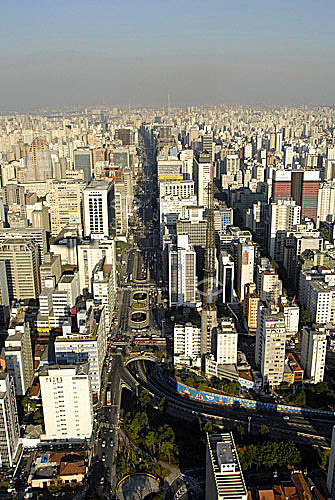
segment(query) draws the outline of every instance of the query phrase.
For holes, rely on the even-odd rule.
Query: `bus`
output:
[[[107,390],[106,395],[106,404],[107,406],[111,406],[111,391],[109,390]]]

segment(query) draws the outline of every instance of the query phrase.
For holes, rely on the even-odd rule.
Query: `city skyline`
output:
[[[87,2],[59,2],[56,9],[50,2],[35,2],[21,19],[10,5],[3,9],[4,29],[0,35],[4,52],[1,57],[2,77],[2,97],[0,109],[26,111],[45,106],[92,105],[110,104],[119,105],[165,105],[170,95],[171,105],[261,104],[314,105],[332,105],[335,70],[330,63],[334,47],[334,38],[332,34],[333,4],[327,0],[318,5],[309,1],[290,3],[286,0],[275,7],[261,0],[252,4],[241,0],[232,4],[212,0],[206,3],[206,8],[198,1],[166,4],[126,2],[119,4],[102,0],[96,7]]]

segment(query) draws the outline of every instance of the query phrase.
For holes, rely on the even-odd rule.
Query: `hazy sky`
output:
[[[264,103],[269,104],[334,104],[335,74],[335,0],[178,0],[29,0],[18,0],[11,2],[1,0],[0,109],[30,109],[41,106],[112,104],[128,104],[129,98],[134,105],[166,105],[168,93],[172,104]]]

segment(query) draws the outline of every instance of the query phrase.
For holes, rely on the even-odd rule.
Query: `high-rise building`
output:
[[[200,359],[201,349],[201,329],[191,323],[184,324],[174,324],[174,364],[194,364]]]
[[[0,419],[1,423],[0,442],[0,466],[9,468],[13,467],[15,459],[17,455],[20,441],[20,430],[16,403],[14,383],[12,379],[8,373],[2,372],[0,374]]]
[[[215,337],[215,349],[216,360],[218,364],[237,364],[237,350],[238,334],[234,326],[234,322],[230,319],[222,319],[219,323]]]
[[[38,250],[37,245],[30,241],[18,238],[9,238],[0,243],[0,260],[5,261],[6,267],[6,273],[8,281],[8,285],[9,299],[23,300],[26,299],[37,299],[40,292],[40,280]]]
[[[272,191],[272,202],[275,203],[279,200],[284,200],[293,199],[297,205],[301,206],[301,219],[308,218],[312,218],[316,223],[317,219],[318,201],[318,196],[320,180],[320,170],[305,170],[301,171],[297,170],[275,170],[273,174]]]
[[[306,376],[311,380],[311,382],[316,384],[323,381],[324,377],[327,343],[327,338],[325,330],[320,327],[319,328],[315,327],[315,328],[304,327],[302,337],[301,360],[302,365],[305,371]]]
[[[18,238],[30,241],[36,244],[38,249],[39,263],[40,265],[44,263],[45,254],[47,253],[47,245],[46,230],[43,228],[34,228],[27,227],[23,228],[0,228],[0,242],[2,242],[6,239],[11,238]]]
[[[285,344],[286,340],[285,321],[284,315],[277,306],[260,301],[258,307],[258,321],[256,335],[256,339],[255,358],[256,364],[260,369],[263,380],[263,385],[269,385],[269,387],[274,387],[279,386],[283,379],[284,368],[285,364]]]
[[[51,234],[53,236],[57,236],[61,230],[70,224],[75,224],[82,228],[83,210],[83,192],[86,185],[85,181],[78,179],[64,179],[62,180],[54,180],[50,185],[48,196],[48,200],[50,208]]]
[[[113,184],[111,183],[99,181],[92,181],[86,188],[83,193],[84,217],[84,232],[85,236],[98,235],[101,237],[112,235],[113,223]]]
[[[237,293],[241,302],[244,298],[245,285],[254,281],[254,266],[256,255],[256,246],[254,242],[250,241],[243,242],[239,241],[237,247],[237,275],[236,279]]]
[[[89,363],[89,374],[92,391],[98,395],[101,388],[101,379],[102,371],[107,349],[107,336],[104,307],[100,306],[94,306],[87,303],[88,310],[77,310],[75,321],[72,317],[66,322],[64,322],[62,327],[63,335],[56,338],[55,347],[56,362],[61,365],[66,364],[76,364]]]
[[[24,174],[24,178],[25,182],[38,181],[45,181],[52,178],[53,172],[51,156],[51,152],[48,147],[48,145],[45,140],[37,137],[33,139],[31,147],[26,157],[26,168]]]
[[[233,435],[230,431],[229,433],[207,435],[206,454],[206,489],[205,500],[247,500],[248,494],[233,437]]]
[[[91,437],[93,428],[93,411],[92,396],[88,363],[75,366],[65,366],[55,365],[42,367],[39,378],[40,382],[42,403],[43,408],[45,431],[45,439],[51,440],[62,439],[88,439]]]
[[[219,255],[219,282],[218,284],[219,296],[222,300],[223,303],[228,303],[233,302],[234,296],[234,262],[232,257],[226,250],[222,250]]]
[[[8,288],[8,282],[6,270],[6,262],[1,260],[0,263],[0,325],[6,327],[7,327],[9,318],[10,302]]]
[[[114,239],[102,239],[100,240],[93,239],[89,240],[84,240],[78,247],[79,278],[80,290],[81,294],[86,288],[90,293],[92,290],[92,286],[93,272],[95,267],[101,259],[105,257],[105,265],[112,265],[112,275],[116,277],[116,244]]]
[[[249,283],[245,285],[245,292],[243,304],[243,312],[246,319],[247,324],[249,332],[256,332],[257,328],[258,310],[258,304],[260,300],[259,296],[257,294],[256,287],[256,283]]]
[[[188,235],[178,235],[176,245],[169,245],[169,253],[168,257],[169,261],[169,303],[170,307],[175,307],[187,305],[195,308],[196,302],[197,278],[196,275],[196,254],[194,248],[188,244]]]
[[[92,291],[94,299],[105,308],[105,319],[107,332],[110,328],[115,304],[117,286],[115,265],[107,264],[105,263],[106,259],[105,257],[100,260],[93,270]]]
[[[25,321],[25,312],[21,309],[16,308],[11,310],[11,321],[8,330],[8,336],[5,341],[5,352],[6,370],[13,378],[16,394],[21,396],[25,395],[27,391],[31,386],[33,381],[34,375],[32,351],[30,333],[29,323]]]
[[[269,239],[269,251],[271,258],[278,262],[282,262],[284,257],[284,249],[287,232],[291,230],[300,223],[301,211],[301,207],[297,205],[294,200],[279,200],[275,203],[271,203],[270,208]]]
[[[213,137],[213,132],[206,132],[202,137],[202,151],[208,153],[210,157],[210,158],[211,163],[214,159]]]
[[[73,156],[74,154],[74,170],[82,170],[84,174],[84,178],[85,182],[89,182],[91,178],[93,169],[93,165],[92,150],[88,148],[81,148],[74,151]]]
[[[123,236],[127,235],[128,229],[128,217],[129,213],[128,204],[128,200],[125,183],[123,182],[114,182],[114,211],[115,227],[115,231],[117,235]]]
[[[199,153],[198,158],[194,158],[194,177],[196,185],[198,200],[198,205],[200,206],[209,207],[209,202],[208,195],[209,191],[208,187],[211,183],[213,178],[213,168],[210,156],[204,152],[203,153]]]

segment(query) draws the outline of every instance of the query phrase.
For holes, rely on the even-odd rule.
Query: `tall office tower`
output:
[[[318,198],[320,179],[320,170],[306,170],[302,171],[288,170],[276,170],[273,172],[272,193],[272,202],[275,203],[279,200],[286,200],[293,199],[296,203],[296,204],[301,206],[301,219],[307,218],[311,218],[315,221],[317,220]]]
[[[20,439],[20,430],[16,403],[14,383],[11,377],[8,373],[2,372],[0,374],[0,419],[1,423],[0,444],[0,466],[9,468],[13,466],[18,450]]]
[[[52,162],[51,157],[51,151],[49,151],[48,146],[45,140],[38,138],[34,138],[29,152],[26,158],[26,167],[24,177],[25,182],[40,181],[45,181],[52,178],[53,174]]]
[[[223,303],[228,303],[233,302],[234,296],[233,289],[234,291],[234,262],[232,257],[227,251],[223,250],[219,253],[219,281],[218,285],[219,295]]]
[[[127,204],[128,213],[131,213],[134,195],[133,177],[132,175],[131,168],[127,166],[123,169],[123,180],[125,188],[125,192]]]
[[[243,304],[243,312],[246,319],[247,324],[249,332],[256,332],[257,328],[258,312],[258,304],[260,300],[257,294],[256,289],[256,283],[249,283],[245,285],[245,292]]]
[[[6,265],[5,261],[0,261],[0,326],[7,327],[9,319],[10,302],[9,297],[8,286],[8,282],[6,270]]]
[[[112,265],[112,272],[114,281],[116,282],[116,245],[114,239],[105,239],[99,240],[93,239],[88,241],[83,241],[78,247],[79,278],[80,288],[80,293],[82,293],[86,288],[89,292],[93,291],[91,286],[93,277],[93,272],[95,267],[102,258],[105,257],[105,265]]]
[[[39,260],[39,264],[43,264],[45,256],[47,252],[47,243],[46,232],[44,228],[34,228],[27,227],[23,228],[0,228],[0,244],[6,239],[18,238],[23,239],[26,241],[31,241],[37,245],[38,251]]]
[[[113,226],[113,184],[111,183],[99,181],[92,181],[85,189],[83,192],[84,220],[84,232],[85,236],[93,235],[102,237],[111,235]]]
[[[174,343],[174,364],[196,364],[200,358],[201,350],[201,329],[191,323],[187,323],[185,324],[175,324],[173,333]]]
[[[179,155],[180,161],[182,161],[182,170],[183,178],[186,180],[192,180],[193,178],[193,167],[194,153],[192,149],[188,149],[186,150],[182,150]]]
[[[127,235],[128,229],[128,216],[129,212],[128,207],[128,203],[124,181],[120,182],[114,182],[114,211],[115,227],[116,235],[123,236]]]
[[[330,220],[331,216],[335,217],[335,182],[325,182],[320,185],[319,192],[318,201],[317,220],[318,224],[325,221]]]
[[[74,154],[74,170],[82,170],[84,175],[84,179],[87,184],[91,178],[93,169],[92,166],[93,161],[92,156],[92,150],[87,148],[82,148],[74,151],[73,156]]]
[[[283,141],[282,134],[281,132],[277,132],[276,135],[276,152],[278,152],[278,153],[282,152],[282,143]]]
[[[203,308],[201,314],[201,328],[202,334],[201,353],[204,355],[211,352],[211,346],[213,330],[217,326],[216,289],[217,280],[216,273],[216,254],[215,239],[214,216],[214,195],[212,183],[209,183],[207,189],[209,203],[207,215],[206,245],[205,252],[204,280],[203,283]]]
[[[188,133],[188,145],[191,149],[193,141],[197,141],[199,138],[199,130],[197,126],[191,126]]]
[[[50,183],[49,192],[47,196],[50,209],[51,233],[52,236],[57,236],[62,229],[70,224],[75,224],[82,228],[83,194],[86,185],[85,181],[78,179],[65,179],[57,181],[55,180]]]
[[[0,261],[5,261],[8,284],[9,299],[23,300],[26,299],[37,299],[40,292],[40,283],[39,262],[37,245],[30,241],[18,238],[7,238],[0,245]]]
[[[250,241],[243,242],[239,240],[237,247],[237,278],[236,276],[237,293],[241,302],[244,299],[245,285],[254,281],[254,266],[256,255],[256,245],[254,242]]]
[[[56,336],[55,345],[55,350],[56,362],[61,365],[66,364],[76,364],[89,363],[89,373],[92,391],[99,396],[102,382],[101,377],[107,349],[107,332],[105,322],[105,314],[104,307],[92,305],[92,302],[87,302],[84,310],[80,309],[76,311],[76,316],[68,319],[62,326],[63,336]]]
[[[242,470],[235,445],[232,432],[227,433],[207,435],[206,454],[206,487],[205,500],[247,500],[248,494],[245,483]]]
[[[271,133],[269,139],[269,149],[270,151],[274,151],[276,147],[276,135],[275,133]]]
[[[234,153],[235,154],[229,154],[225,157],[224,162],[225,174],[232,174],[234,175],[238,173],[240,169],[240,159],[238,155]]]
[[[325,169],[325,180],[334,180],[335,176],[335,147],[329,147],[331,148],[327,148],[327,155]]]
[[[12,310],[11,321],[8,330],[8,336],[5,342],[5,352],[6,370],[13,378],[16,394],[21,396],[25,395],[27,391],[31,386],[33,381],[34,375],[32,351],[30,333],[29,323],[25,321],[25,311],[21,309],[16,308]]]
[[[284,256],[284,249],[287,232],[293,230],[294,226],[300,223],[301,213],[301,207],[297,205],[295,201],[291,200],[278,200],[277,202],[271,203],[270,208],[269,235],[269,239],[268,246],[270,255],[272,259],[278,262],[283,262]]]
[[[39,376],[45,428],[45,439],[52,440],[61,439],[87,439],[91,438],[93,427],[93,406],[90,379],[88,373],[89,369],[88,364],[82,364],[78,366],[62,366],[58,365],[48,366],[43,366]]]
[[[261,301],[258,306],[258,319],[256,335],[255,362],[260,369],[263,380],[263,385],[269,385],[269,387],[274,387],[279,386],[283,379],[284,368],[285,364],[285,344],[286,340],[285,321],[284,314],[280,312],[278,307]]]
[[[311,381],[311,382],[316,384],[323,381],[324,377],[325,366],[327,345],[327,336],[325,331],[322,327],[316,328],[304,327],[302,337],[301,362],[307,376]]]
[[[293,159],[294,155],[293,146],[286,146],[284,152],[284,163],[285,167],[292,167],[293,163]]]
[[[123,128],[120,128],[116,129],[115,134],[115,138],[120,140],[121,141],[123,146],[132,145],[134,144],[134,131],[132,127]]]
[[[198,158],[194,158],[194,179],[195,179],[198,198],[198,205],[200,206],[209,207],[208,191],[209,193],[208,187],[211,183],[213,178],[213,168],[209,154],[202,152],[204,153],[199,153]]]
[[[98,262],[93,271],[92,288],[93,298],[105,307],[105,320],[107,329],[109,332],[112,320],[116,297],[117,285],[115,271],[115,266],[106,264],[105,262],[106,258],[104,257]]]
[[[333,426],[332,437],[330,451],[329,462],[327,476],[327,487],[328,491],[330,494],[330,498],[335,498],[335,426]]]
[[[202,151],[208,153],[210,157],[210,161],[213,162],[214,158],[213,139],[213,132],[206,132],[202,137]]]
[[[94,148],[92,152],[92,159],[93,169],[95,172],[95,167],[97,163],[101,162],[105,162],[106,158],[106,149],[102,147],[98,148]]]
[[[196,254],[194,248],[189,245],[188,236],[186,235],[177,235],[177,245],[169,245],[169,252],[168,256],[169,262],[169,303],[170,307],[188,306],[195,307],[196,303],[197,280],[196,273]]]

